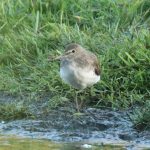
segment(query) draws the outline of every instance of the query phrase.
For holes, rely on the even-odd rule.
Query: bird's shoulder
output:
[[[101,73],[100,68],[100,63],[97,56],[93,53],[90,51],[89,50],[89,55],[91,59],[90,60],[90,64],[92,68],[93,66],[94,70],[94,71],[96,75],[100,75],[100,71]]]
[[[75,61],[77,66],[81,68],[84,68],[86,66],[89,68],[94,68],[94,71],[96,75],[100,75],[100,64],[98,59],[96,55],[90,51],[86,51],[86,52],[79,53],[81,54],[79,55],[75,58],[77,60]]]

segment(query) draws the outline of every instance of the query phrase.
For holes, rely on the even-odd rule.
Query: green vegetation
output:
[[[139,130],[150,130],[150,120],[149,122],[150,114],[150,101],[147,101],[145,104],[145,106],[141,108],[135,110],[132,116],[130,116],[134,123],[134,127]]]
[[[12,120],[16,119],[29,118],[33,118],[33,116],[30,112],[29,114],[28,107],[26,107],[23,105],[17,105],[13,103],[10,104],[1,104],[0,107],[0,120]]]
[[[90,90],[85,91],[83,100],[92,95],[96,95],[97,101],[95,106],[104,106],[116,108],[127,108],[135,104],[139,104],[144,107],[146,102],[150,100],[150,16],[150,0],[84,0],[50,0],[52,1],[44,0],[7,0],[3,1],[1,0],[0,11],[0,84],[0,90],[15,94],[22,94],[35,95],[41,93],[49,92],[55,98],[52,98],[54,106],[58,106],[59,101],[62,104],[58,98],[63,97],[73,97],[74,93],[67,85],[63,84],[59,76],[58,68],[59,69],[58,63],[48,63],[48,55],[57,55],[63,51],[66,44],[74,41],[95,52],[100,59],[102,72],[101,78],[101,82],[96,85]],[[149,123],[150,113],[148,113],[146,118],[143,114],[138,121],[142,123],[144,118]],[[150,104],[148,109],[150,110]]]

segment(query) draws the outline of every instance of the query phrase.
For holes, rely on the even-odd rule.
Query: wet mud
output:
[[[102,144],[119,144],[123,145],[125,149],[130,150],[144,149],[145,148],[150,149],[150,132],[148,131],[138,132],[135,128],[134,130],[133,124],[129,117],[130,111],[115,111],[108,109],[86,108],[82,110],[82,114],[78,114],[74,113],[70,108],[68,111],[68,107],[60,107],[54,110],[49,110],[46,114],[43,106],[40,110],[37,106],[33,113],[37,114],[35,119],[26,119],[10,121],[5,121],[1,120],[0,125],[0,134],[6,136],[15,135],[27,138],[44,139],[59,142],[65,142],[69,143],[76,142],[80,142],[90,144],[95,144],[93,143]]]

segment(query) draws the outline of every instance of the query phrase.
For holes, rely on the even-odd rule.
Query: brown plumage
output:
[[[60,60],[60,76],[64,82],[70,85],[76,89],[80,89],[80,90],[85,88],[91,86],[96,83],[100,80],[100,67],[99,62],[95,54],[89,51],[88,51],[78,44],[74,43],[73,43],[66,46],[64,54],[58,57],[52,58],[50,58],[50,61],[56,60]],[[77,97],[77,93],[79,92],[76,92],[75,103],[76,101],[76,107],[79,113],[79,107]]]
[[[61,62],[60,71],[61,78],[67,83],[71,85],[75,88],[79,89],[83,89],[96,83],[100,78],[100,67],[99,62],[95,54],[85,49],[78,44],[74,43],[67,45],[64,55],[63,54],[60,58]]]

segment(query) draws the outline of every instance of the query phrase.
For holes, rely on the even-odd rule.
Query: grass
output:
[[[73,97],[73,91],[66,85],[62,83],[58,71],[59,67],[58,63],[50,63],[47,61],[49,55],[58,55],[59,53],[63,53],[64,47],[67,43],[76,42],[82,45],[97,54],[101,63],[102,74],[101,76],[102,80],[90,90],[85,90],[83,99],[87,99],[92,94],[96,95],[97,100],[95,104],[97,107],[104,106],[122,109],[131,107],[136,104],[140,105],[145,109],[145,103],[150,100],[150,29],[150,4],[149,0],[93,0],[80,0],[76,1],[66,0],[67,1],[59,0],[25,0],[27,1],[19,0],[7,0],[1,1],[0,12],[0,41],[1,45],[0,50],[0,90],[15,94],[22,94],[35,95],[38,93],[50,92],[54,97],[52,98],[54,106],[59,106],[60,100],[57,99],[60,97]],[[143,118],[147,118],[148,123],[145,125],[149,125],[150,112],[147,117],[143,116],[138,122],[142,122]]]
[[[17,119],[30,118],[34,118],[32,114],[30,112],[29,114],[28,108],[24,106],[19,104],[20,105],[17,105],[13,103],[9,104],[1,104],[0,109],[0,120],[4,121],[8,121]]]
[[[138,130],[140,131],[143,130],[150,130],[150,124],[149,120],[150,108],[149,110],[150,106],[150,101],[148,101],[146,102],[144,107],[138,108],[134,110],[133,115],[130,115],[131,119],[134,123],[134,127]]]

